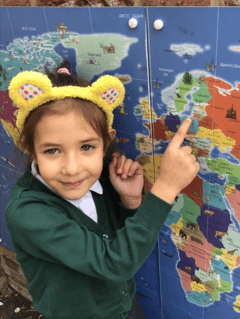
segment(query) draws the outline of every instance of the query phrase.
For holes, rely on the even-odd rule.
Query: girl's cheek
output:
[[[101,170],[99,174],[97,174],[97,179],[99,179],[102,173],[102,172]]]

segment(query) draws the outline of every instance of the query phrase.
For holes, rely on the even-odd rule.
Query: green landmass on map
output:
[[[77,66],[76,71],[89,80],[96,74],[100,74],[104,71],[114,70],[121,66],[122,60],[127,57],[129,53],[129,49],[130,45],[138,41],[138,38],[131,38],[124,35],[118,34],[104,33],[104,34],[76,35],[74,36],[74,40],[64,39],[60,42],[67,48],[74,48],[76,52]]]

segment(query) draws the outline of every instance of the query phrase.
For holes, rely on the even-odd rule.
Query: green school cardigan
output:
[[[161,228],[173,206],[155,196],[149,191],[138,209],[133,210],[125,208],[121,202],[118,194],[114,189],[109,178],[108,169],[105,167],[99,180],[103,188],[103,195],[91,191],[97,209],[98,223],[96,223],[79,209],[63,198],[55,194],[31,174],[31,165],[13,187],[8,204],[5,211],[5,219],[12,241],[17,260],[20,264],[28,283],[28,289],[33,299],[34,309],[48,319],[124,319],[130,310],[136,291],[136,284],[134,276],[151,253],[158,239]]]

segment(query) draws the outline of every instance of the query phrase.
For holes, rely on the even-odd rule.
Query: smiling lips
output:
[[[80,180],[75,182],[71,183],[73,182],[69,182],[65,183],[64,181],[64,184],[76,184],[81,182],[83,180]]]
[[[84,180],[82,180],[82,181],[74,183],[63,183],[64,185],[65,186],[72,189],[76,188],[80,185],[81,185]]]

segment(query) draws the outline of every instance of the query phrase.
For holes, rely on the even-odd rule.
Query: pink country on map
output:
[[[237,219],[240,223],[240,191],[234,188],[233,188],[229,194],[229,192],[225,193],[225,195],[229,202],[235,213],[236,220]]]

